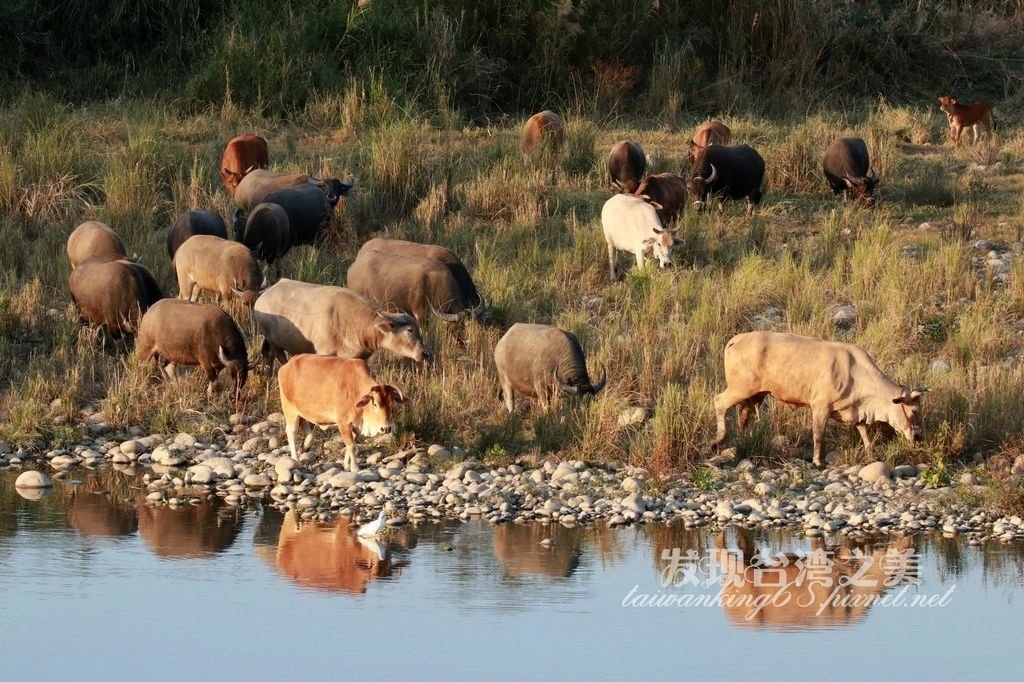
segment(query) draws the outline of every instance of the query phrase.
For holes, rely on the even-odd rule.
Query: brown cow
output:
[[[827,420],[832,417],[857,427],[866,451],[870,453],[873,443],[868,434],[867,426],[877,422],[887,423],[908,440],[913,441],[920,439],[920,400],[925,389],[909,390],[889,379],[864,350],[850,344],[826,341],[794,334],[759,331],[735,335],[727,344],[725,350],[725,372],[727,388],[714,399],[717,421],[716,445],[726,437],[726,412],[740,404],[739,429],[744,428],[752,410],[769,395],[786,404],[810,407],[812,412],[814,465],[822,466],[822,441]]]
[[[252,305],[263,284],[263,274],[252,252],[243,244],[210,235],[195,235],[186,240],[175,253],[174,264],[179,285],[179,298],[197,301],[202,290],[219,294],[224,303],[233,295],[239,298],[247,305]]]
[[[636,190],[634,194],[655,206],[660,220],[663,226],[674,222],[679,215],[684,211],[687,198],[687,182],[685,178],[673,173],[662,173],[647,176]]]
[[[92,220],[83,223],[76,227],[69,236],[66,249],[72,270],[89,258],[96,258],[103,261],[113,261],[127,259],[125,247],[122,241],[115,231],[102,222]]]
[[[223,183],[229,195],[234,196],[236,188],[243,178],[252,170],[266,168],[269,164],[268,146],[265,139],[256,135],[246,134],[234,138],[230,140],[223,153],[220,171]]]
[[[521,134],[521,153],[525,156],[529,156],[540,144],[544,148],[548,148],[555,152],[559,150],[564,142],[565,136],[565,125],[560,116],[552,111],[544,110],[530,117],[523,127]]]
[[[69,277],[69,287],[72,299],[78,310],[83,322],[103,326],[115,340],[125,334],[131,335],[136,333],[142,314],[159,299],[159,291],[151,274],[142,266],[131,261],[121,260],[106,262],[97,258],[90,258],[79,264]]]
[[[968,104],[959,104],[955,98],[944,96],[938,98],[940,108],[947,116],[955,146],[960,146],[961,135],[965,127],[971,127],[973,131],[973,139],[972,144],[976,144],[980,136],[978,124],[983,123],[991,139],[994,134],[994,124],[992,104],[983,100]]]
[[[227,313],[215,306],[172,299],[165,299],[153,305],[143,317],[139,327],[138,344],[138,357],[140,365],[156,360],[169,378],[173,378],[175,365],[200,366],[208,373],[208,394],[212,394],[215,382],[220,371],[227,368],[234,381],[236,402],[247,379],[248,365],[245,341],[238,327]]]
[[[624,140],[615,144],[610,152],[607,164],[610,180],[613,186],[622,191],[629,193],[635,193],[644,175],[646,168],[646,157],[642,148],[638,143],[628,140]]]
[[[370,373],[365,360],[306,354],[300,354],[290,359],[278,372],[282,411],[285,417],[287,438],[292,456],[297,459],[296,441],[303,420],[324,428],[337,424],[346,447],[345,464],[351,472],[357,469],[355,443],[358,435],[371,437],[392,431],[391,416],[392,403],[406,403],[406,397],[393,386],[379,384]]]
[[[688,147],[688,159],[692,165],[702,150],[711,144],[728,145],[731,139],[731,129],[719,120],[711,120],[701,125],[689,142]]]

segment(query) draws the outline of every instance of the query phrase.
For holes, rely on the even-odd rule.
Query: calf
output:
[[[300,354],[290,359],[277,373],[288,442],[292,457],[298,458],[296,444],[302,422],[307,421],[324,429],[337,424],[346,447],[344,464],[349,471],[357,471],[355,443],[358,436],[371,437],[392,431],[391,412],[393,403],[406,403],[406,397],[395,387],[378,383],[371,374],[364,360],[305,354]]]
[[[960,146],[961,133],[965,127],[971,127],[973,132],[973,140],[972,144],[976,144],[980,136],[978,126],[979,122],[984,125],[990,138],[994,135],[994,123],[992,105],[986,101],[980,101],[969,104],[961,104],[954,98],[948,96],[938,97],[940,109],[947,114],[951,134],[956,146]]]
[[[714,120],[703,123],[698,129],[688,144],[688,159],[692,165],[705,148],[713,144],[722,145],[728,145],[731,139],[731,129],[719,120]]]
[[[811,407],[813,423],[813,460],[815,465],[822,466],[822,441],[827,420],[831,416],[847,424],[856,425],[867,453],[873,448],[867,427],[876,422],[886,422],[909,441],[920,439],[920,400],[925,389],[909,390],[887,378],[864,350],[849,344],[821,340],[793,334],[769,332],[750,332],[736,335],[726,344],[725,355],[726,390],[714,398],[717,421],[716,445],[726,438],[726,412],[740,404],[738,426],[742,431],[752,411],[769,395],[786,404]]]
[[[174,261],[179,287],[179,298],[197,301],[202,290],[220,294],[222,301],[226,303],[231,296],[239,298],[247,305],[252,305],[260,291],[264,280],[261,270],[252,253],[244,245],[214,236],[206,235],[197,235],[188,239],[176,252]]]
[[[266,168],[269,163],[268,145],[265,139],[257,135],[245,134],[234,138],[228,143],[222,156],[221,169],[220,173],[225,187],[229,195],[234,196],[239,183],[253,170]]]
[[[613,185],[621,191],[629,193],[635,193],[644,175],[646,168],[646,156],[641,146],[636,142],[625,140],[615,144],[610,153],[607,164],[610,180]]]
[[[234,382],[236,403],[247,380],[248,364],[245,341],[238,327],[227,313],[215,306],[172,299],[163,299],[148,309],[140,323],[138,337],[138,355],[140,365],[153,361],[157,362],[168,377],[174,379],[175,365],[200,366],[205,370],[209,379],[208,394],[212,395],[219,372],[226,368]]]
[[[627,251],[634,254],[639,269],[644,267],[646,255],[653,253],[662,268],[672,265],[671,252],[678,239],[675,235],[676,229],[664,229],[656,211],[663,207],[659,204],[650,202],[630,194],[619,194],[610,198],[604,205],[602,211],[602,223],[608,250],[608,256],[611,281],[617,280],[616,264],[617,250]]]
[[[686,180],[681,176],[671,173],[662,173],[647,176],[634,192],[635,195],[657,206],[657,213],[662,225],[670,225],[684,211],[687,198],[687,191]]]
[[[166,243],[169,256],[173,262],[177,250],[191,237],[197,235],[207,235],[228,239],[227,229],[223,218],[215,212],[205,209],[197,209],[182,214],[176,218],[167,235]]]

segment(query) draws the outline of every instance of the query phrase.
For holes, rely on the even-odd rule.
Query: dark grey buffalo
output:
[[[280,205],[288,215],[290,240],[291,245],[315,244],[319,239],[331,216],[332,206],[325,193],[316,185],[304,184],[278,190],[267,195],[262,203],[270,203]],[[235,221],[239,220],[240,216],[248,217],[244,214],[236,214]]]
[[[611,183],[620,190],[627,193],[635,193],[646,171],[646,157],[642,148],[638,143],[628,140],[623,140],[613,146],[608,159],[608,170]]]
[[[845,199],[854,198],[869,207],[873,206],[875,201],[874,192],[878,182],[878,174],[870,170],[870,158],[867,146],[863,139],[856,137],[838,137],[830,144],[825,153],[823,163],[824,174],[834,194],[838,195],[842,193]]]
[[[140,365],[156,361],[169,378],[174,378],[175,365],[200,366],[208,373],[208,394],[212,394],[216,379],[220,371],[226,368],[233,380],[236,402],[247,379],[248,363],[245,341],[239,328],[229,315],[216,306],[173,299],[163,299],[147,310],[140,323],[138,337],[138,356]]]
[[[285,189],[298,186],[316,186],[326,197],[331,207],[335,207],[342,197],[349,195],[354,187],[354,182],[343,182],[336,178],[321,179],[305,174],[284,174],[262,169],[256,169],[247,174],[238,184],[234,197],[237,204],[245,211],[249,211],[257,205],[266,201],[270,194]]]
[[[69,277],[69,287],[72,299],[83,322],[104,327],[114,339],[137,333],[142,314],[160,298],[159,287],[150,272],[136,262],[126,260],[106,261],[99,258],[89,258],[78,265]]]
[[[468,316],[479,317],[484,308],[483,301],[470,301],[449,268],[442,262],[429,258],[367,250],[361,252],[348,270],[347,287],[384,308],[392,307],[410,312],[421,326],[431,314],[447,322],[457,322]]]
[[[606,373],[603,367],[600,380],[596,384],[591,382],[587,369],[584,355],[577,339],[573,334],[553,326],[540,324],[518,323],[511,327],[495,346],[494,357],[505,405],[510,413],[514,411],[514,396],[516,392],[524,396],[537,397],[545,401],[556,388],[571,394],[598,394],[606,384]]]
[[[173,260],[178,249],[183,244],[191,237],[197,235],[207,235],[219,237],[224,239],[228,238],[227,228],[223,219],[218,213],[205,209],[198,209],[181,214],[173,223],[167,237],[167,247],[170,258]]]
[[[248,247],[256,258],[272,265],[289,251],[291,246],[290,224],[287,212],[281,205],[272,203],[260,203],[246,216],[241,209],[236,209],[234,217],[234,239]],[[277,274],[280,278],[280,269],[278,265]]]
[[[747,145],[728,146],[720,145],[710,145],[703,149],[694,163],[693,170],[689,183],[689,194],[696,208],[702,208],[712,198],[718,199],[720,212],[724,212],[725,200],[746,198],[748,202],[748,215],[752,214],[755,206],[759,203],[762,197],[762,185],[765,167],[764,160],[757,151]]]
[[[459,285],[465,300],[477,305],[484,302],[468,270],[461,260],[450,250],[442,246],[417,243],[403,240],[383,238],[369,239],[361,248],[357,257],[365,252],[376,251],[389,254],[427,258],[441,262],[448,268]]]

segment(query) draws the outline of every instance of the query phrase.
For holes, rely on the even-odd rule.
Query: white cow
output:
[[[617,280],[616,265],[617,251],[627,251],[634,254],[638,268],[643,269],[646,255],[653,253],[662,268],[672,265],[671,252],[674,245],[680,241],[675,235],[676,229],[667,229],[663,227],[656,212],[663,207],[651,200],[629,194],[616,194],[605,203],[602,210],[602,224],[607,245],[611,280]]]
[[[821,340],[793,334],[769,332],[750,332],[734,336],[727,344],[724,355],[727,388],[714,399],[717,421],[716,445],[726,437],[726,412],[734,406],[741,404],[738,425],[743,430],[751,411],[769,394],[782,403],[811,407],[815,465],[822,465],[821,447],[826,421],[831,416],[844,423],[856,426],[867,452],[871,452],[872,444],[866,426],[876,422],[887,423],[908,440],[916,440],[921,436],[920,415],[920,399],[925,389],[910,390],[888,378],[865,351],[850,344]]]

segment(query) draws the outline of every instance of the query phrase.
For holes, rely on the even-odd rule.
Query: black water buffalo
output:
[[[167,236],[167,250],[172,261],[179,247],[193,235],[209,235],[227,239],[228,235],[225,223],[220,215],[207,209],[198,209],[181,214],[173,223]]]
[[[746,145],[729,146],[719,145],[710,145],[703,150],[694,163],[693,170],[689,183],[689,193],[696,208],[703,208],[709,197],[718,198],[720,212],[724,212],[724,204],[727,199],[738,199],[746,197],[748,201],[748,215],[753,214],[754,206],[760,202],[762,195],[761,187],[765,168],[764,160],[757,151]]]
[[[612,149],[607,162],[609,175],[612,184],[620,190],[629,193],[634,193],[642,180],[646,169],[646,157],[642,148],[638,143],[628,140],[624,140],[615,144]]]
[[[234,240],[242,243],[250,249],[255,257],[271,265],[286,254],[291,248],[290,222],[286,209],[277,203],[261,203],[253,208],[247,217],[241,208],[236,209],[233,220]],[[277,266],[278,278],[281,267]]]
[[[286,211],[289,222],[290,241],[292,246],[316,243],[330,219],[333,207],[324,191],[316,185],[304,184],[278,190],[267,195],[264,199],[264,203],[278,204]]]
[[[870,171],[870,157],[865,141],[857,137],[837,137],[828,147],[823,158],[823,168],[825,176],[834,194],[838,195],[842,193],[845,199],[849,199],[851,191],[854,198],[869,207],[873,207],[875,201],[874,192],[878,182],[877,172]]]

